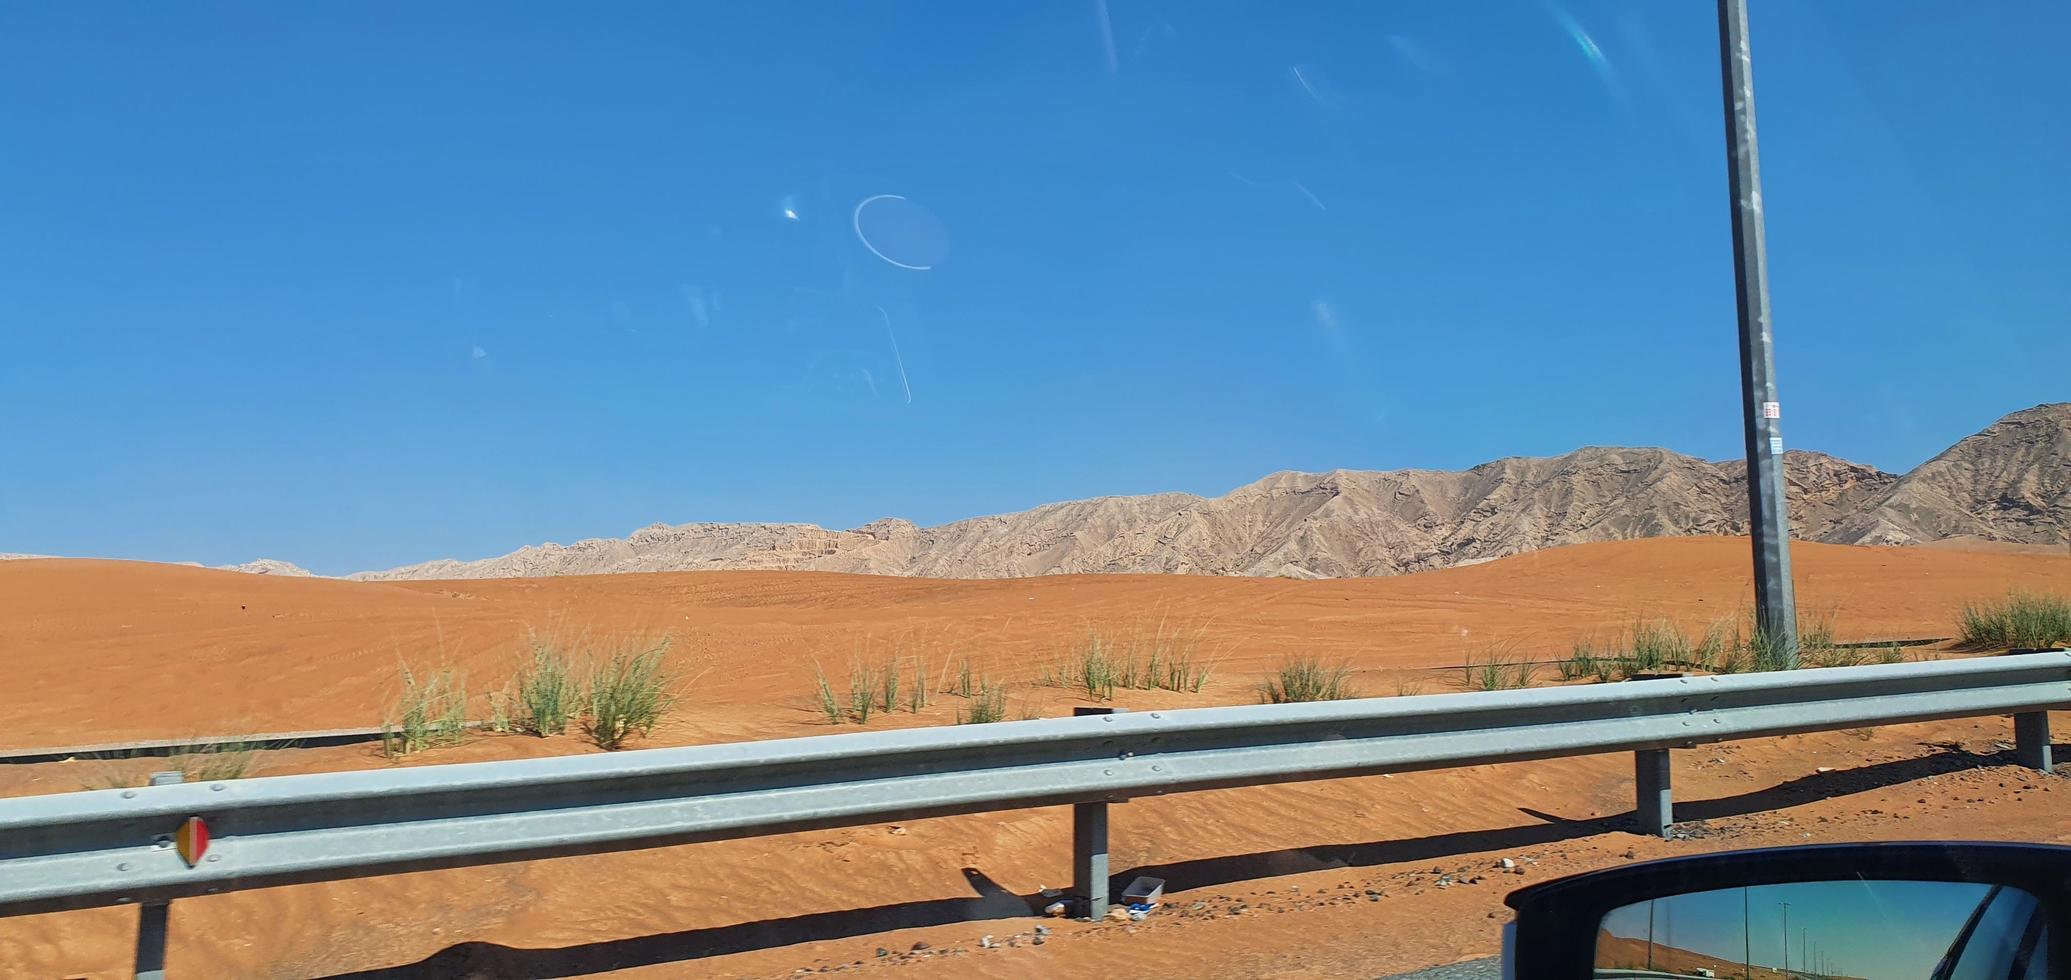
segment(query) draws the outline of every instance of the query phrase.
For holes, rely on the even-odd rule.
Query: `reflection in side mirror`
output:
[[[1744,978],[1748,980],[2038,980],[2049,976],[2049,940],[2040,902],[2026,891],[2006,886],[1959,882],[1847,880],[1755,886],[1676,895],[1619,907],[1604,916],[1596,934],[1594,976],[1601,978]]]

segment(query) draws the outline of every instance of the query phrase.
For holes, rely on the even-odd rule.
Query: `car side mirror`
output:
[[[1505,900],[1517,913],[1506,933],[1504,963],[1507,978],[1814,980],[2071,980],[2071,846],[1976,843],[1886,843],[1809,846],[1720,853],[1633,865],[1553,881],[1516,891]]]

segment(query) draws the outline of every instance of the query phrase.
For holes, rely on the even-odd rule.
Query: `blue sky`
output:
[[[1730,964],[1750,963],[1759,968],[1805,970],[1809,958],[1839,965],[1838,975],[1893,980],[1927,977],[1951,947],[1976,907],[1992,893],[1989,885],[1955,882],[1845,880],[1795,883],[1690,893],[1613,909],[1599,927],[1617,937],[1645,940],[1650,936],[1656,944],[1716,957]],[[1974,941],[1980,953],[2001,951],[2010,946],[1997,931],[1982,929]],[[2020,923],[2030,895],[2006,892],[2005,921]]]
[[[891,514],[931,523],[1083,496],[1179,489],[1216,495],[1277,469],[1458,467],[1592,444],[1662,445],[1715,459],[1739,454],[1737,377],[1714,26],[1708,4],[1540,3],[1108,3],[494,4],[5,5],[0,23],[0,550],[223,563],[273,555],[330,574],[696,520],[799,520],[846,527]],[[1785,433],[1792,444],[1902,470],[2006,412],[2067,395],[2071,136],[2060,123],[2071,72],[2050,42],[2071,28],[2064,4],[1754,0],[1755,53]]]

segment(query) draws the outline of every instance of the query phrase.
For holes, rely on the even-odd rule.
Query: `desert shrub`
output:
[[[1176,627],[1161,619],[1153,629],[1124,634],[1089,631],[1084,640],[1038,672],[1038,685],[1080,688],[1094,701],[1112,700],[1115,689],[1159,690],[1198,694],[1213,671],[1209,656],[1201,650],[1201,629]]]
[[[1999,600],[1966,604],[1959,612],[1958,623],[1962,644],[1978,649],[2039,648],[2071,643],[2071,598],[2051,594],[2015,591]]]
[[[1096,701],[1112,700],[1116,688],[1119,665],[1104,638],[1097,634],[1090,634],[1080,650],[1073,668],[1077,685],[1085,690],[1088,697]]]
[[[1300,656],[1287,659],[1260,685],[1259,694],[1263,703],[1291,703],[1346,699],[1355,697],[1349,683],[1350,667],[1344,663],[1327,664],[1320,657]]]
[[[901,678],[899,666],[895,660],[883,666],[881,673],[881,699],[879,703],[881,710],[888,713],[895,710],[899,705],[900,684]]]
[[[1535,680],[1536,667],[1528,659],[1508,657],[1499,651],[1493,650],[1480,657],[1469,657],[1463,670],[1465,685],[1469,690],[1486,691],[1529,688]]]
[[[852,662],[848,681],[847,702],[850,719],[859,725],[866,724],[874,708],[877,689],[880,683],[878,672],[859,662]]]
[[[1395,692],[1397,696],[1414,696],[1422,693],[1424,688],[1423,681],[1414,677],[1398,677],[1395,682]]]
[[[827,719],[829,724],[841,724],[846,718],[846,712],[841,702],[837,697],[823,670],[816,663],[814,672],[815,684],[815,704]]]
[[[1727,673],[1748,670],[1762,672],[1791,669],[1795,666],[1839,665],[1851,661],[1850,655],[1839,653],[1834,640],[1833,615],[1830,611],[1799,615],[1797,623],[1798,644],[1791,650],[1777,636],[1763,628],[1754,609],[1748,606],[1733,627],[1721,661],[1730,660],[1735,669],[1720,671]]]
[[[1801,613],[1798,618],[1798,646],[1796,659],[1798,667],[1817,666],[1851,666],[1866,662],[1868,655],[1856,649],[1840,647],[1835,640],[1834,613],[1830,610],[1821,610],[1810,613]]]
[[[487,725],[490,731],[497,733],[509,733],[514,731],[513,707],[515,699],[511,684],[507,683],[502,690],[488,692],[488,701],[490,714]]]
[[[402,691],[382,730],[383,753],[390,758],[396,758],[430,748],[458,744],[466,733],[466,693],[464,683],[449,668],[421,679],[405,665],[401,669]]]
[[[1690,665],[1703,671],[1717,673],[1729,652],[1727,625],[1723,623],[1715,622],[1707,627],[1701,640],[1693,647],[1689,656]]]
[[[1670,666],[1688,664],[1692,658],[1692,648],[1686,635],[1673,623],[1667,620],[1637,620],[1632,626],[1628,635],[1629,647],[1628,659],[1632,662],[1632,669],[1627,673],[1654,672]]]
[[[954,693],[966,698],[972,697],[977,690],[973,678],[973,666],[968,656],[960,659],[954,683],[950,690]]]
[[[633,735],[645,737],[677,701],[671,689],[676,679],[666,672],[665,659],[670,643],[666,639],[649,649],[634,651],[621,650],[591,665],[584,704],[583,731],[597,746],[608,751],[619,749]]]
[[[1602,656],[1598,650],[1594,639],[1584,639],[1575,640],[1568,658],[1556,662],[1554,666],[1559,679],[1564,682],[1573,681],[1597,675],[1599,662]]]
[[[1800,667],[1834,667],[1857,666],[1868,662],[1870,654],[1864,649],[1833,646],[1802,648],[1800,656]]]
[[[1006,720],[1006,688],[1004,684],[981,679],[966,707],[957,709],[956,724],[985,724]]]
[[[172,755],[172,764],[182,772],[187,782],[202,782],[244,778],[254,766],[259,748],[257,744],[239,739],[230,739],[187,746],[186,751]]]
[[[913,681],[908,694],[908,709],[910,713],[917,713],[929,706],[928,679],[924,661],[917,655],[914,661],[914,672]]]
[[[522,664],[511,685],[515,688],[510,723],[514,730],[542,737],[566,732],[568,724],[580,711],[581,694],[571,657],[558,646],[544,638],[533,637],[530,641],[531,660]]]
[[[1892,644],[1878,652],[1877,662],[1881,664],[1895,664],[1905,662],[1906,656],[1899,644]]]
[[[1133,689],[1197,692],[1205,685],[1210,669],[1201,648],[1206,627],[1177,625],[1166,618],[1161,618],[1149,631],[1139,629],[1130,636],[1117,678],[1120,686]]]

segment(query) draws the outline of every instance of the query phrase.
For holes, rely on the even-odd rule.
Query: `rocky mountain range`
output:
[[[1274,474],[1217,498],[1174,493],[1070,501],[928,527],[891,517],[845,531],[804,524],[655,524],[623,538],[530,546],[500,557],[471,561],[441,560],[349,577],[367,580],[487,578],[703,569],[803,569],[956,578],[1107,572],[1320,577],[1386,575],[1466,564],[1557,545],[1652,536],[1742,534],[1747,524],[1744,461],[1715,463],[1661,449],[1589,447],[1555,457],[1502,459],[1462,471],[1404,470]],[[1816,452],[1791,451],[1784,458],[1794,539],[1904,546],[1960,537],[2038,545],[2063,542],[2071,531],[2071,403],[2055,403],[2013,413],[1906,474],[1895,475]],[[278,575],[303,573],[285,562],[259,561],[246,568]]]

